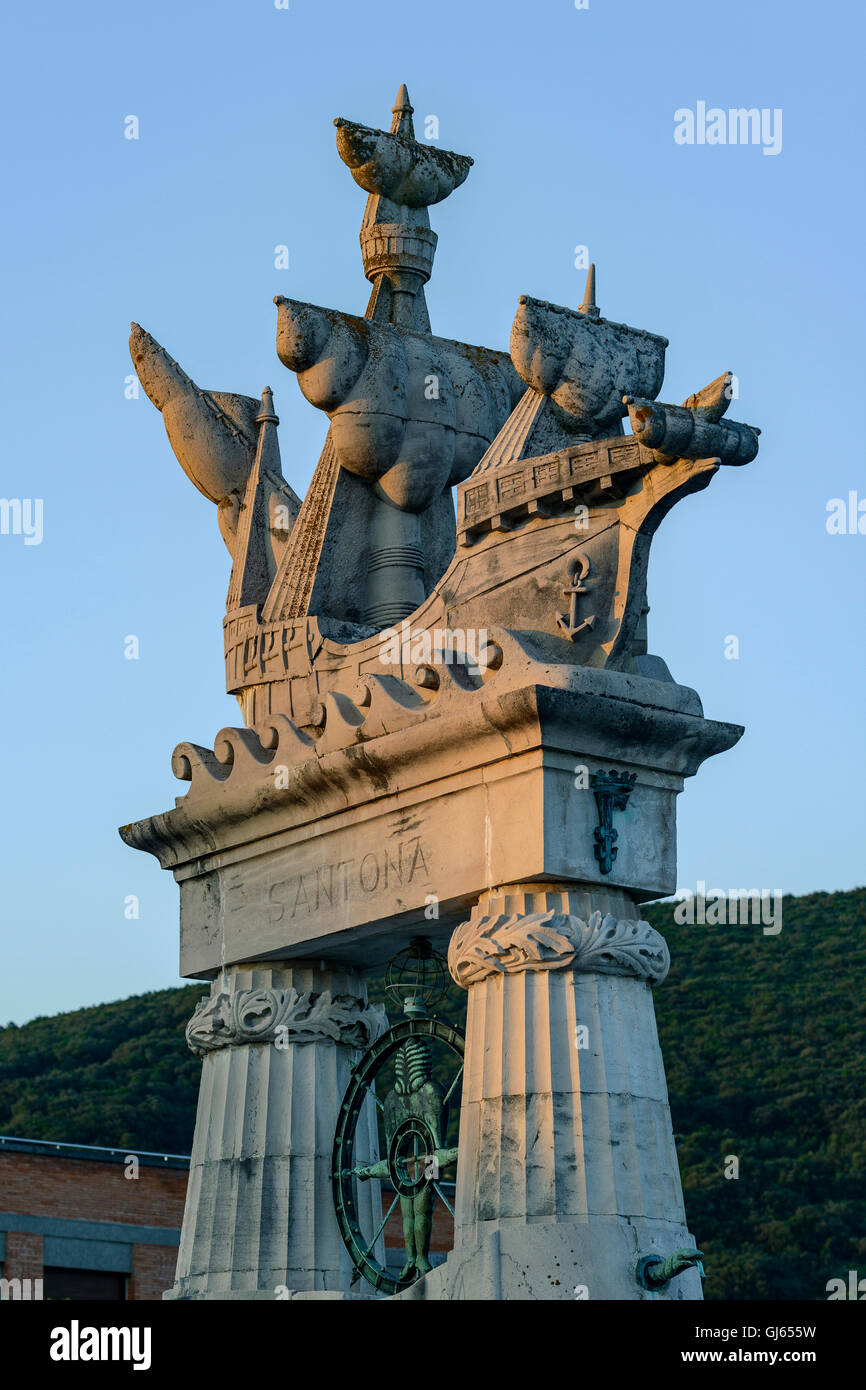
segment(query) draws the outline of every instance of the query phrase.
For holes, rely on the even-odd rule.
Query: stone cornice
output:
[[[518,753],[555,750],[605,759],[614,740],[618,759],[677,777],[692,775],[704,759],[733,745],[743,731],[737,726],[703,719],[698,699],[690,689],[615,672],[581,670],[547,661],[518,642],[515,634],[495,634],[509,650],[512,680],[518,674],[539,681],[509,688],[499,671],[479,689],[450,690],[448,698],[417,709],[395,698],[382,682],[371,680],[372,694],[365,705],[331,692],[324,701],[322,733],[315,739],[278,714],[261,731],[227,728],[217,737],[213,751],[190,743],[178,746],[171,762],[177,775],[192,785],[172,810],[120,828],[125,843],[156,855],[163,867],[173,867],[294,827],[301,827],[382,797],[425,788],[449,773],[457,750],[465,773]]]

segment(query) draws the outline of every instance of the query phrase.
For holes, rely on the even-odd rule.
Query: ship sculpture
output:
[[[759,430],[725,419],[734,380],[728,372],[679,406],[660,404],[667,338],[603,318],[596,304],[596,267],[590,267],[583,303],[573,310],[522,294],[513,320],[510,353],[433,336],[424,295],[437,243],[426,210],[464,182],[473,161],[416,141],[406,86],[398,93],[390,133],[337,119],[337,150],[368,198],[360,235],[365,274],[374,287],[364,317],[277,296],[277,351],[309,401],[329,416],[325,445],[303,504],[282,474],[272,392],[260,398],[199,389],[149,334],[134,324],[129,347],[143,387],[162,414],[175,455],[195,485],[217,506],[220,529],[233,561],[225,622],[226,688],[238,697],[247,727],[267,735],[274,715],[294,725],[297,749],[365,740],[383,722],[426,718],[442,694],[441,666],[469,684],[495,679],[506,647],[513,663],[540,658],[567,686],[577,665],[665,676],[664,664],[646,654],[646,580],[650,541],[664,514],[682,497],[707,486],[720,465],[745,465],[757,454]],[[480,652],[457,637],[485,631],[490,643]]]

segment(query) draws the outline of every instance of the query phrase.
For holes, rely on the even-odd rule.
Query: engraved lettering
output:
[[[262,881],[268,870],[259,870],[247,878],[243,869],[234,868],[226,874],[223,907],[226,916],[254,919],[263,913],[271,924],[312,917],[339,904],[347,904],[362,895],[370,896],[430,879],[430,871],[421,837],[415,836],[401,841],[392,840],[380,850],[370,850],[360,860],[348,859],[311,865],[303,871],[270,883]]]
[[[317,910],[320,904],[320,896],[323,896],[329,906],[333,906],[333,883],[334,865],[326,865],[320,867],[317,871]],[[323,876],[327,873],[327,887],[323,881]]]
[[[378,886],[380,874],[380,870],[377,857],[374,853],[370,852],[362,859],[359,870],[359,879],[362,890],[367,893],[375,892]],[[369,880],[371,876],[368,870],[365,880],[365,866],[372,860],[372,867],[375,872],[375,876],[370,884]]]
[[[292,917],[294,918],[302,900],[309,916],[312,910],[304,883],[304,874],[298,876],[298,884],[294,904],[292,911]]]
[[[392,857],[389,849],[386,845],[384,857],[384,882],[383,886],[387,888],[389,885],[389,870],[393,870],[396,877],[397,884],[402,885],[403,881],[403,844],[398,842],[396,862]]]
[[[279,896],[283,889],[287,886],[285,882],[271,884],[268,895],[269,901],[269,917],[271,922],[277,922],[283,919],[285,908],[285,901]]]
[[[343,902],[349,902],[349,891],[348,868],[355,862],[353,859],[346,861],[339,861],[335,867],[338,874],[340,869],[344,869],[343,876]]]
[[[409,846],[414,846],[414,850],[409,870],[407,882],[411,882],[420,863],[420,865],[423,870],[424,877],[429,877],[429,871],[425,859],[420,837],[415,837],[409,841]]]

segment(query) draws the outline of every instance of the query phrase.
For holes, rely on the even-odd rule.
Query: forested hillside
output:
[[[866,888],[849,892],[785,898],[782,933],[768,937],[754,926],[677,926],[665,903],[643,912],[669,939],[673,961],[670,975],[655,997],[690,1227],[706,1255],[707,1298],[824,1299],[827,1280],[857,1268],[866,1277]],[[0,1029],[0,1134],[69,1142],[187,1153],[191,1142],[200,1064],[184,1045],[184,1026],[205,987],[196,984]],[[456,988],[441,1013],[458,1018],[465,998]],[[731,1155],[739,1160],[739,1178],[725,1178]]]

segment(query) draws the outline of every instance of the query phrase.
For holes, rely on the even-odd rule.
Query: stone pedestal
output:
[[[639,918],[633,901],[622,891],[524,883],[504,886],[484,894],[469,921],[455,931],[448,954],[453,977],[468,990],[467,1032],[455,1214],[455,1247],[446,1264],[402,1297],[462,1299],[580,1299],[702,1298],[699,1274],[691,1269],[659,1292],[648,1292],[637,1282],[637,1261],[644,1255],[663,1257],[696,1243],[687,1231],[661,1054],[656,1031],[651,986],[664,978],[670,961],[663,937]]]
[[[590,1298],[701,1298],[699,1275],[690,1270],[654,1294],[634,1278],[638,1258],[689,1247],[650,989],[668,968],[665,943],[640,917],[639,903],[675,891],[675,797],[704,758],[734,744],[741,730],[705,719],[694,691],[638,676],[538,663],[511,634],[492,630],[502,661],[465,690],[446,666],[430,705],[400,704],[383,678],[370,676],[355,696],[327,694],[319,741],[278,720],[264,743],[249,730],[223,730],[212,752],[191,744],[176,750],[175,766],[192,784],[171,812],[123,829],[127,841],[155,853],[181,884],[181,973],[212,977],[215,996],[189,1030],[193,1043],[207,1052],[176,1295],[269,1298],[281,1284],[296,1296],[343,1295],[351,1278],[333,1214],[329,1159],[352,1054],[375,1032],[375,1020],[311,1036],[299,1015],[287,1052],[259,1041],[256,994],[240,1009],[226,994],[266,990],[261,1026],[271,1034],[280,1021],[282,992],[343,996],[364,1013],[362,978],[420,933],[448,952],[453,975],[469,991],[465,1089],[459,1144],[456,1247],[446,1264],[399,1298],[573,1298],[582,1287]],[[546,683],[524,683],[531,671]]]
[[[331,1157],[338,1108],[359,1052],[385,1028],[384,1011],[368,1005],[364,986],[355,973],[301,961],[282,969],[259,963],[230,967],[214,981],[210,997],[198,1005],[186,1031],[190,1046],[204,1058],[189,1183],[175,1283],[167,1298],[271,1299],[349,1291],[352,1266],[339,1235],[331,1197]],[[378,1158],[373,1100],[359,1125],[359,1162]],[[380,1184],[370,1181],[359,1195],[374,1230],[381,1216]]]

